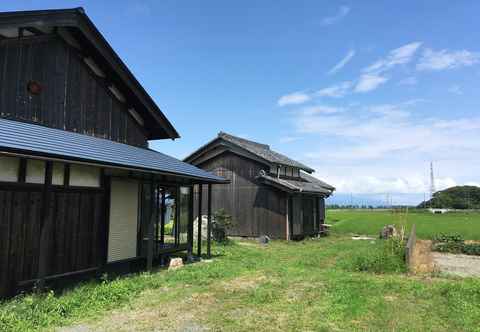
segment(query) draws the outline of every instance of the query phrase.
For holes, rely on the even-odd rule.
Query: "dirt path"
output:
[[[456,275],[462,277],[480,277],[480,256],[475,256],[456,254],[452,254],[433,252],[432,255],[436,270],[444,273]]]

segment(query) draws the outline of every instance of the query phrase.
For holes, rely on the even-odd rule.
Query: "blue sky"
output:
[[[249,1],[15,1],[1,1],[1,11],[84,6],[89,16],[180,132],[182,138],[174,142],[168,140],[153,143],[151,147],[180,158],[214,137],[220,130],[270,144],[273,148],[316,168],[316,176],[330,182],[344,193],[424,193],[428,187],[428,164],[433,159],[439,189],[456,184],[480,184],[480,115],[479,111],[480,49],[478,38],[480,2],[474,1]]]

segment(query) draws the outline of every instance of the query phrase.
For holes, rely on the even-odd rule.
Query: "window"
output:
[[[64,178],[65,170],[65,166],[63,163],[59,163],[55,162],[54,164],[53,162],[52,177],[52,184],[55,185],[64,185]]]
[[[284,167],[281,167],[280,171],[280,175],[282,176],[286,176],[287,167],[286,166],[282,166]]]
[[[18,182],[19,163],[19,159],[14,157],[10,157],[0,156],[0,182]]]
[[[276,175],[278,170],[277,167],[277,165],[274,165],[270,167],[270,172],[271,174],[275,174]]]
[[[297,168],[295,168],[294,171],[293,176],[296,177],[300,177],[300,170]]]
[[[26,173],[25,182],[27,183],[40,184],[44,184],[45,182],[45,178],[46,162],[41,160],[33,160],[29,159],[28,161],[27,159]]]
[[[71,165],[70,170],[70,186],[87,187],[100,187],[100,169],[96,167],[87,166],[81,165]]]

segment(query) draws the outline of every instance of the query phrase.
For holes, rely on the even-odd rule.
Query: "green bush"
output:
[[[229,228],[233,226],[232,217],[223,209],[218,209],[214,214],[214,220],[212,223],[212,234],[214,241],[221,243],[227,242],[227,232]]]
[[[458,235],[453,235],[439,234],[434,239],[434,243],[433,250],[440,252],[457,254],[478,255],[480,256],[480,244],[472,243],[466,244],[462,236]]]
[[[397,238],[393,238],[386,240],[381,240],[381,242],[363,250],[358,251],[354,256],[349,258],[344,266],[349,270],[352,270],[356,272],[369,272],[378,274],[391,273],[401,273],[406,271],[405,256],[405,243]]]

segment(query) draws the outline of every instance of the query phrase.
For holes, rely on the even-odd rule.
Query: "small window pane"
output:
[[[17,182],[18,180],[19,164],[19,159],[14,157],[10,157],[0,156],[0,181],[7,182]]]
[[[79,165],[71,165],[70,170],[70,186],[89,187],[100,187],[100,169],[95,167]]]
[[[27,162],[25,183],[44,184],[45,182],[45,176],[46,162],[41,160],[33,160],[29,159]]]
[[[62,163],[53,163],[53,167],[52,182],[53,185],[64,185],[64,177],[65,165]]]

